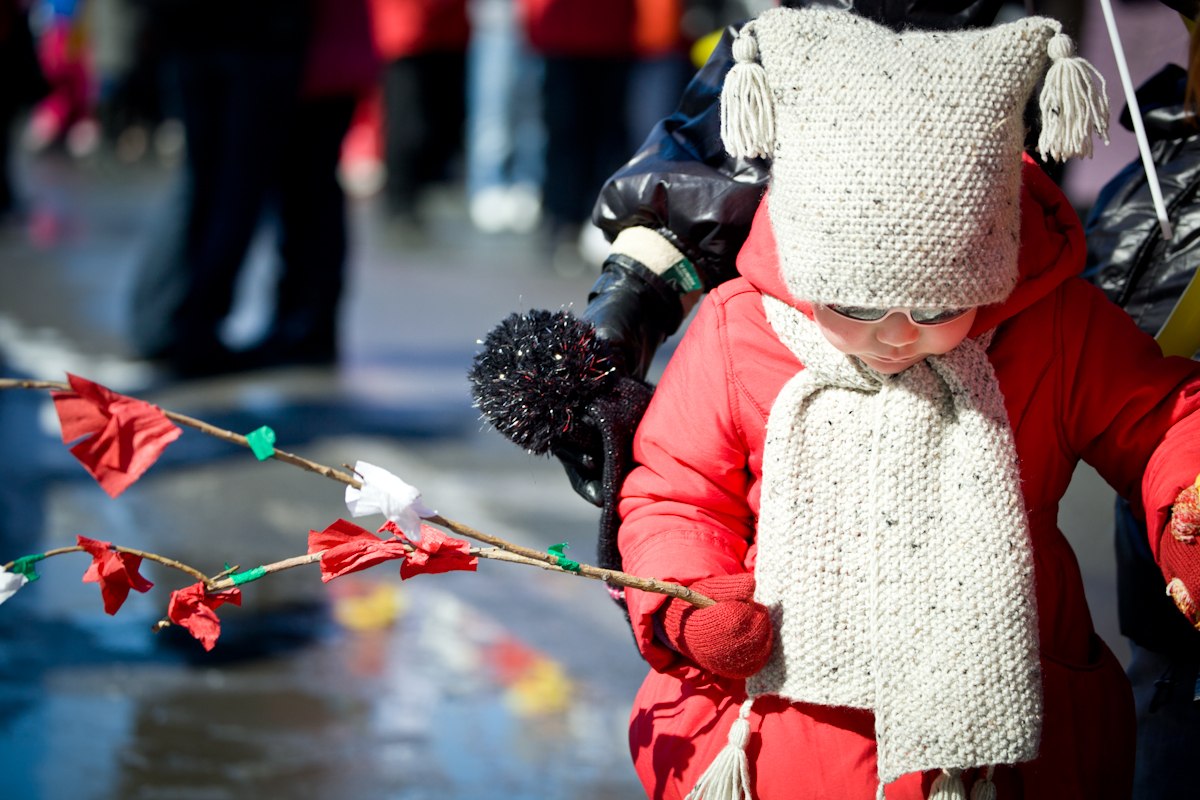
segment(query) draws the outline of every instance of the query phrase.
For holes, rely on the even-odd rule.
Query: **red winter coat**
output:
[[[1200,367],[1188,359],[1162,358],[1155,342],[1078,275],[1084,259],[1084,239],[1078,219],[1059,189],[1030,161],[1024,171],[1019,285],[1006,302],[980,310],[972,335],[996,328],[989,355],[1000,384],[1014,433],[1034,552],[1045,704],[1041,748],[1035,761],[995,770],[998,799],[1128,798],[1132,772],[1134,720],[1130,688],[1120,666],[1093,630],[1077,560],[1056,524],[1059,504],[1080,458],[1091,464],[1117,491],[1145,508],[1155,549],[1173,499],[1200,471]],[[761,207],[738,263],[742,277],[723,284],[707,297],[666,370],[634,441],[637,465],[622,489],[620,547],[626,571],[686,583],[708,576],[753,570],[766,420],[778,391],[803,366],[775,336],[764,315],[762,293],[793,302],[783,287],[767,215]],[[626,593],[638,647],[653,668],[637,696],[631,718],[631,746],[636,768],[652,799],[682,799],[722,747],[745,694],[742,682],[712,678],[654,639],[652,617],[665,598],[632,590]],[[873,715],[868,711],[807,705],[765,696],[753,706],[748,753],[756,800],[824,798],[873,800],[877,786]],[[886,787],[889,800],[925,798],[934,774],[912,774]]]
[[[633,52],[636,20],[634,0],[524,0],[520,0],[520,9],[527,38],[534,51],[545,56],[598,57],[626,56]]]
[[[364,95],[375,86],[379,76],[380,57],[374,45],[369,11],[365,0],[315,0],[312,4],[312,26],[302,85],[302,95],[308,98]]]
[[[466,0],[371,0],[370,9],[376,47],[386,62],[431,52],[465,52],[470,34]]]

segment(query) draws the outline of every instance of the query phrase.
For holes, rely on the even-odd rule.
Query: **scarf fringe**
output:
[[[750,730],[748,718],[753,701],[753,697],[742,704],[738,717],[731,726],[727,744],[697,781],[696,786],[686,795],[686,800],[752,800],[748,763],[746,751]]]

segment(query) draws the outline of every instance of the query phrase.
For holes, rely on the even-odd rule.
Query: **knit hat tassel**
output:
[[[992,780],[994,767],[988,766],[985,778],[978,779],[972,787],[970,796],[970,800],[997,800],[997,790]]]
[[[754,22],[749,22],[740,30],[733,42],[732,49],[735,62],[726,76],[722,89],[720,110],[721,114],[721,136],[727,151],[735,158],[772,158],[775,135],[775,119],[772,95],[765,69],[759,61],[759,48],[754,32]]]
[[[697,781],[696,785],[686,796],[685,800],[752,800],[746,746],[749,738],[750,728],[748,719],[753,697],[742,704],[738,717],[731,726],[727,744]]]
[[[967,794],[959,770],[943,770],[942,774],[935,779],[931,787],[928,800],[967,800]]]
[[[1092,136],[1098,134],[1106,145],[1109,111],[1105,81],[1102,75],[1086,60],[1075,55],[1074,43],[1069,36],[1060,32],[1051,38],[1047,48],[1051,63],[1046,75],[1039,100],[1042,122],[1042,128],[1038,144],[1039,153],[1043,159],[1052,158],[1061,162],[1074,156],[1092,157]]]

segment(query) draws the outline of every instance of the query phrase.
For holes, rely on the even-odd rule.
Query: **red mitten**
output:
[[[1200,532],[1200,491],[1194,483],[1184,489],[1178,496],[1173,506],[1168,531],[1176,540],[1186,543],[1192,543]]]
[[[1160,566],[1167,581],[1167,592],[1179,609],[1194,626],[1200,627],[1200,539],[1200,493],[1194,484],[1181,491],[1173,506],[1171,519],[1160,543]]]
[[[700,608],[684,600],[673,598],[661,610],[663,630],[668,641],[674,648],[702,668],[717,675],[732,678],[746,678],[758,672],[766,663],[771,652],[774,633],[767,608],[753,600],[755,581],[750,573],[704,578],[691,584],[690,588],[717,601],[713,606]]]

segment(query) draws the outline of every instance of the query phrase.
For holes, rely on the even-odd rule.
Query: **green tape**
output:
[[[276,433],[269,426],[264,426],[245,435],[247,444],[258,460],[264,461],[272,457],[275,452],[274,444],[276,440]]]
[[[260,566],[249,570],[231,575],[230,579],[234,586],[236,586],[257,580],[267,574],[265,566]]]
[[[570,545],[565,542],[551,546],[547,551],[555,557],[555,563],[562,569],[573,572],[579,572],[581,567],[579,562],[566,558],[564,554],[565,549]]]
[[[35,554],[21,557],[17,559],[13,562],[12,573],[22,575],[30,582],[38,580],[40,576],[36,571],[34,567],[35,563],[46,558],[45,554]]]
[[[682,293],[686,293],[702,289],[703,285],[698,273],[690,260],[685,258],[674,264],[664,272],[662,276],[666,281],[674,286]]]

